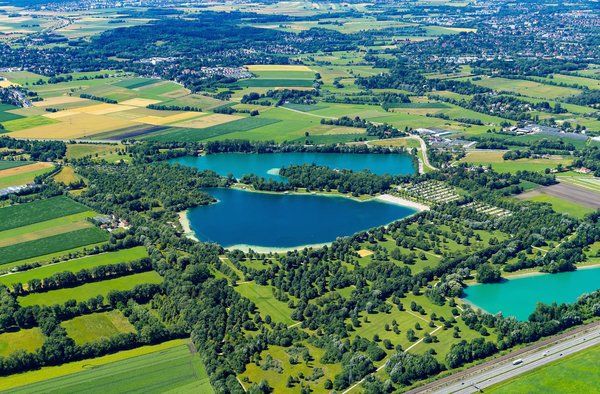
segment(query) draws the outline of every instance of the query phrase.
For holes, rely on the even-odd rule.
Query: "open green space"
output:
[[[88,315],[79,316],[61,323],[62,327],[66,330],[67,334],[79,345],[95,341],[103,338],[107,338],[120,333],[130,333],[135,332],[135,328],[119,310],[114,310],[108,312],[96,313]]]
[[[0,160],[0,170],[14,168],[31,164],[33,163],[30,161],[14,161]]]
[[[504,151],[475,151],[467,153],[467,155],[459,161],[478,165],[491,166],[495,171],[502,172],[516,173],[518,171],[532,171],[543,172],[547,169],[554,169],[559,165],[567,166],[571,164],[572,160],[566,157],[558,156],[553,156],[546,158],[542,158],[536,159],[532,158],[528,158],[513,160],[503,160]]]
[[[109,236],[107,232],[95,227],[90,227],[35,240],[16,244],[0,248],[0,264],[8,263],[29,258],[48,254],[87,245],[94,244],[108,240]]]
[[[152,271],[130,275],[104,281],[89,283],[79,286],[71,288],[65,288],[42,293],[34,293],[23,297],[19,297],[19,302],[21,306],[62,304],[69,300],[84,301],[99,295],[106,296],[111,290],[129,290],[140,284],[152,283],[157,284],[162,282],[162,277],[157,273]]]
[[[28,203],[12,205],[4,208],[0,208],[0,231],[6,230],[52,219],[68,215],[84,212],[90,210],[85,206],[76,202],[69,198],[64,196],[59,196],[46,199],[38,200]]]
[[[21,272],[0,276],[0,283],[9,286],[15,283],[26,283],[33,279],[41,279],[52,276],[54,273],[69,271],[75,273],[84,269],[88,269],[100,266],[128,262],[148,256],[145,247],[140,246],[129,249],[125,249],[112,252],[97,254],[53,264],[47,265],[37,268]]]
[[[253,282],[240,284],[234,289],[243,296],[254,302],[259,310],[263,319],[267,314],[271,317],[273,321],[290,325],[294,323],[290,316],[292,311],[287,305],[287,303],[276,299],[273,294],[273,286],[262,286]]]
[[[191,352],[188,344],[183,344],[151,353],[132,357],[98,366],[76,373],[25,386],[11,392],[19,393],[31,393],[42,392],[46,393],[77,392],[95,393],[118,392],[131,392],[160,393],[172,390],[179,393],[212,393],[213,391],[202,363],[198,355]]]
[[[38,385],[41,385],[40,391],[44,393],[46,389],[43,385],[48,384],[45,381],[53,380],[55,387],[60,388],[61,383],[66,384],[73,378],[75,382],[87,380],[91,377],[96,376],[101,379],[107,376],[101,372],[106,368],[116,367],[117,371],[126,369],[126,364],[134,360],[145,358],[148,360],[154,359],[164,352],[168,353],[170,349],[187,346],[188,340],[178,339],[160,343],[162,344],[144,346],[129,350],[126,350],[96,358],[67,363],[57,366],[44,367],[40,369],[10,376],[0,379],[0,390],[18,390],[24,392],[33,392]]]
[[[8,332],[0,334],[0,357],[6,357],[17,351],[33,352],[40,348],[44,342],[45,338],[40,329],[36,327],[31,329],[24,329],[14,332]]]
[[[189,142],[200,141],[225,135],[238,132],[246,132],[264,126],[279,122],[280,120],[260,117],[249,117],[222,124],[201,129],[189,128],[170,128],[155,134],[150,135],[145,139],[152,141],[174,141]]]
[[[541,367],[517,377],[489,388],[485,392],[496,393],[590,393],[597,392],[600,373],[598,366],[600,363],[600,346],[595,346],[569,356],[561,360],[553,362],[545,366]]]
[[[583,218],[586,214],[591,213],[595,211],[593,208],[587,207],[580,204],[557,197],[545,194],[541,194],[530,197],[528,197],[527,200],[536,202],[545,203],[549,203],[556,212],[565,213],[578,218]]]

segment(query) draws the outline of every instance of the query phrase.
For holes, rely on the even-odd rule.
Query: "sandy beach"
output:
[[[195,234],[191,228],[189,220],[187,215],[187,211],[183,211],[178,213],[179,219],[179,221],[183,229],[184,233],[186,237],[195,241],[199,241]]]
[[[419,211],[425,211],[430,209],[429,206],[416,202],[406,199],[388,194],[382,194],[374,199],[379,200],[385,202],[409,207],[415,209]]]
[[[231,251],[237,249],[242,251],[247,252],[251,249],[255,252],[260,253],[285,253],[289,251],[299,250],[303,250],[305,248],[320,248],[327,245],[331,245],[331,242],[327,243],[313,244],[307,245],[303,245],[291,247],[272,247],[258,246],[243,244],[239,244],[228,247],[226,249]]]

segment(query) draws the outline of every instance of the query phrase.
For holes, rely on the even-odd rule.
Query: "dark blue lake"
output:
[[[225,247],[233,247],[244,248],[248,246],[276,249],[320,244],[334,241],[337,237],[351,235],[362,230],[387,224],[415,213],[414,209],[398,205],[373,200],[362,202],[347,198],[316,195],[292,195],[249,192],[233,189],[218,188],[205,190],[218,199],[218,203],[193,208],[188,211],[190,226],[200,240],[218,243]]]
[[[280,168],[291,165],[314,164],[327,166],[331,168],[358,171],[367,169],[376,174],[383,174],[402,175],[415,173],[415,168],[410,155],[406,154],[366,154],[294,152],[292,153],[280,153],[258,154],[234,153],[213,154],[195,157],[189,156],[172,159],[170,162],[192,167],[203,170],[207,169],[212,170],[221,175],[226,176],[231,173],[238,179],[247,174],[254,174],[269,179],[282,180],[277,174]]]

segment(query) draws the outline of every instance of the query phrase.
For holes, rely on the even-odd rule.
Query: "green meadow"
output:
[[[84,301],[99,295],[106,296],[111,290],[130,290],[140,284],[152,283],[157,284],[162,282],[162,277],[157,273],[152,271],[135,274],[98,282],[94,282],[71,288],[65,288],[42,293],[33,293],[18,299],[21,306],[62,304],[69,300]]]
[[[28,329],[24,329],[14,332],[8,332],[0,334],[0,357],[6,357],[18,350],[29,352],[33,352],[40,348],[43,345],[45,338],[41,331],[38,327]]]
[[[66,331],[68,336],[72,338],[76,344],[80,345],[98,340],[102,338],[107,338],[122,333],[131,333],[135,332],[135,328],[119,310],[112,310],[112,311],[79,316],[61,323],[61,325]]]
[[[8,390],[15,393],[48,393],[75,392],[98,393],[131,391],[153,393],[165,392],[169,390],[179,393],[213,393],[206,371],[198,356],[190,352],[187,340],[174,340],[165,343],[128,350],[90,360],[85,360],[69,363],[54,367],[46,367],[39,370],[4,378],[0,382],[0,390]]]
[[[145,257],[148,255],[145,247],[140,246],[129,249],[124,249],[113,252],[103,253],[66,261],[12,274],[0,276],[0,284],[8,286],[15,283],[26,283],[33,279],[41,279],[49,277],[55,273],[69,271],[75,273],[84,269],[89,269],[99,266],[108,265],[131,261]]]
[[[107,232],[95,227],[90,227],[30,241],[20,243],[0,248],[0,264],[3,264],[48,254],[97,243],[107,241],[109,237]]]
[[[3,208],[0,208],[0,217],[2,217],[2,221],[0,221],[0,231],[28,225],[35,223],[82,212],[90,210],[85,206],[76,202],[65,196],[58,196],[50,198],[22,204],[18,204]]]

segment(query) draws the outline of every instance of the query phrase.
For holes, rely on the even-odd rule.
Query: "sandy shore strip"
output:
[[[187,211],[183,211],[178,213],[179,219],[179,221],[183,229],[184,233],[186,237],[195,241],[199,241],[195,234],[191,228],[190,222],[187,215]]]
[[[374,198],[378,200],[389,203],[405,206],[415,209],[419,211],[425,211],[430,209],[429,206],[416,202],[400,197],[388,194],[384,194]]]
[[[324,243],[304,245],[290,247],[279,247],[259,246],[243,244],[239,244],[230,246],[225,248],[225,249],[230,251],[235,250],[241,250],[247,252],[251,249],[257,253],[285,253],[298,250],[299,252],[305,248],[311,248],[315,249],[320,248],[324,246],[330,246],[333,242]]]

